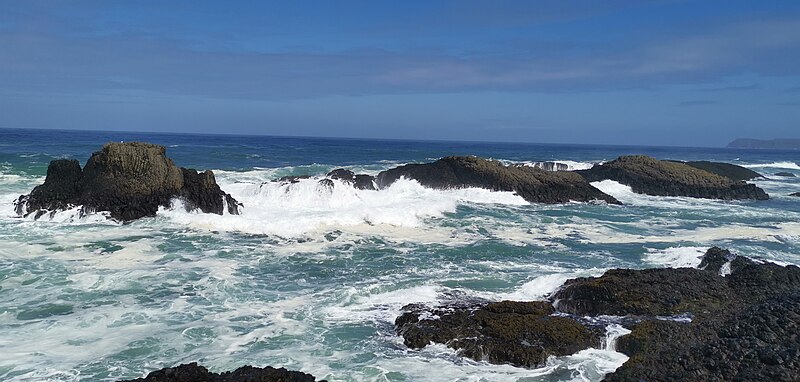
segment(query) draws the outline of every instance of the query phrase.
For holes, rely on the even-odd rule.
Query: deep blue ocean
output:
[[[588,349],[572,356],[553,358],[541,369],[525,369],[468,360],[442,345],[429,346],[420,351],[407,349],[392,328],[401,307],[409,303],[439,304],[455,299],[543,299],[568,278],[601,274],[609,268],[693,267],[707,248],[715,244],[747,257],[800,265],[800,198],[787,195],[800,191],[800,152],[733,149],[414,141],[0,129],[0,381],[104,381],[140,377],[155,369],[196,361],[217,372],[245,365],[287,367],[331,381],[597,381],[627,360],[612,348]],[[314,179],[288,185],[268,181],[287,175],[320,177],[339,166],[369,174],[407,163],[431,161],[446,155],[474,155],[519,164],[556,160],[576,170],[626,154],[646,154],[660,159],[721,161],[749,167],[766,177],[753,182],[769,193],[771,200],[731,202],[634,194],[628,187],[607,180],[594,185],[625,203],[621,206],[572,203],[557,205],[530,204],[511,193],[475,189],[431,190],[405,179],[379,191],[356,190],[337,184],[332,194],[319,192]],[[245,204],[241,216],[188,213],[179,206],[123,226],[99,214],[82,217],[74,210],[35,220],[16,216],[12,202],[43,181],[49,161],[60,158],[86,159],[108,141],[145,141],[164,145],[178,166],[213,170],[222,189]],[[777,172],[791,172],[799,177],[776,177]]]

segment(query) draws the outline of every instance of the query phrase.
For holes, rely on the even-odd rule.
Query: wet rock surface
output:
[[[475,187],[498,191],[507,191],[514,192],[529,202],[544,203],[566,203],[572,201],[588,202],[598,200],[614,204],[621,204],[615,198],[600,191],[574,172],[556,171],[548,171],[527,166],[505,166],[501,162],[474,157],[455,156],[443,158],[431,163],[406,165],[381,172],[375,179],[379,188],[386,188],[401,177],[416,180],[425,187],[440,189]]]
[[[81,205],[84,213],[107,210],[112,218],[122,221],[129,221],[148,216],[154,216],[160,206],[169,206],[173,198],[182,198],[188,210],[198,209],[204,212],[222,214],[225,209],[230,213],[238,213],[239,203],[219,188],[212,172],[198,173],[194,170],[179,168],[166,155],[166,149],[162,146],[137,142],[106,144],[101,151],[93,153],[82,170],[76,160],[55,160],[50,163],[45,183],[37,187],[28,195],[21,196],[16,203],[17,213],[21,215],[35,214],[37,218],[46,213],[53,212]]]
[[[284,368],[242,366],[234,371],[219,373],[213,373],[204,367],[195,363],[181,365],[176,367],[166,368],[151,372],[144,378],[140,378],[128,381],[131,382],[316,382],[315,376],[296,371],[291,371]]]
[[[597,323],[610,317],[633,332],[619,338],[616,349],[631,358],[604,379],[608,381],[730,381],[800,381],[800,268],[792,265],[782,266],[766,262],[760,263],[715,247],[706,252],[698,269],[693,268],[632,270],[628,269],[609,270],[603,276],[570,279],[545,302],[514,302],[454,304],[431,308],[413,304],[405,307],[395,324],[406,345],[412,348],[421,348],[432,342],[445,344],[472,359],[530,367],[540,366],[547,355],[567,355],[591,347],[599,348],[603,334]]]
[[[356,174],[352,171],[340,168],[333,170],[326,175],[329,179],[340,180],[346,183],[351,184],[354,188],[362,190],[376,190],[375,183],[374,184],[375,177],[364,174]]]
[[[601,328],[585,326],[573,319],[551,315],[554,311],[552,305],[546,302],[523,302],[504,301],[496,303],[446,306],[431,309],[421,305],[412,304],[403,308],[403,313],[395,322],[398,333],[403,336],[405,344],[411,348],[420,349],[432,342],[444,344],[456,350],[462,356],[494,363],[508,363],[516,366],[533,367],[543,365],[549,356],[559,356],[570,355],[586,348],[600,346],[604,332]]]
[[[606,163],[595,165],[592,169],[576,171],[591,182],[609,179],[630,186],[635,193],[659,196],[684,196],[700,198],[730,200],[749,199],[764,200],[770,198],[763,190],[752,184],[735,180],[679,162],[664,161],[641,155],[625,156]]]
[[[791,196],[800,197],[800,192],[796,192],[794,193],[788,195]]]
[[[795,177],[797,176],[793,173],[789,172],[778,172],[774,174],[775,176],[786,177]]]

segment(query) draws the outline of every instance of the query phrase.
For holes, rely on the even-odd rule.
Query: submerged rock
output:
[[[577,171],[591,182],[609,179],[630,186],[634,192],[657,196],[686,196],[690,197],[727,200],[748,199],[764,200],[769,198],[767,194],[757,186],[740,181],[736,181],[683,163],[658,160],[647,156],[638,155],[634,156],[624,156],[612,161],[596,165],[590,169]]]
[[[443,158],[431,163],[406,165],[381,172],[375,179],[379,188],[387,187],[402,177],[415,180],[425,187],[441,189],[475,187],[498,191],[514,192],[529,202],[544,203],[566,203],[572,201],[586,202],[599,200],[614,204],[621,204],[616,199],[592,186],[578,174],[572,172],[548,171],[527,166],[505,166],[501,162],[474,157],[464,157],[453,156]]]
[[[797,176],[793,173],[789,172],[778,172],[774,174],[775,176],[786,177],[795,177]]]
[[[522,302],[504,301],[495,303],[462,306],[458,305],[429,308],[414,304],[404,307],[402,315],[398,317],[395,323],[398,333],[403,336],[405,345],[417,349],[422,348],[432,342],[444,344],[458,351],[460,355],[481,361],[527,367],[542,366],[549,356],[569,355],[589,347],[599,347],[604,333],[600,329],[583,325],[572,319],[566,317],[550,316],[554,312],[552,305],[546,302]]]
[[[269,366],[262,368],[248,366],[244,366],[230,372],[214,373],[196,363],[192,363],[180,365],[176,367],[166,368],[151,372],[146,377],[127,381],[130,382],[316,382],[315,376],[296,371],[290,371],[284,368],[274,368]]]
[[[791,196],[800,197],[800,192],[796,192],[794,193],[788,195]]]
[[[198,174],[195,170],[179,168],[166,155],[166,149],[162,146],[137,142],[105,144],[101,151],[93,153],[82,170],[76,160],[55,160],[50,163],[45,183],[37,187],[28,195],[20,197],[16,203],[17,214],[24,215],[35,213],[37,218],[43,214],[81,205],[84,213],[107,210],[112,218],[123,221],[129,221],[148,216],[154,216],[160,206],[169,206],[173,198],[183,198],[187,210],[199,209],[204,212],[222,214],[224,210],[234,214],[238,213],[239,203],[219,188],[211,171]]]

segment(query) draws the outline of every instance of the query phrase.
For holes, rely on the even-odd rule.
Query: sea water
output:
[[[542,300],[569,278],[600,275],[609,268],[695,267],[707,247],[717,245],[742,255],[783,264],[800,264],[800,198],[787,196],[800,190],[800,178],[776,177],[774,172],[785,171],[800,175],[800,152],[694,148],[399,141],[106,132],[0,130],[0,381],[101,381],[140,377],[155,369],[196,361],[218,372],[245,365],[287,367],[333,381],[598,381],[628,359],[615,351],[614,342],[626,330],[611,324],[605,344],[567,357],[552,357],[542,368],[528,369],[468,360],[443,345],[430,345],[422,350],[406,349],[392,324],[405,303],[436,304],[463,298]],[[767,176],[754,182],[770,194],[770,201],[724,201],[638,195],[624,185],[608,180],[593,184],[623,202],[623,206],[576,203],[553,205],[531,204],[512,193],[479,189],[431,190],[404,179],[381,191],[356,190],[336,181],[332,193],[319,191],[315,179],[338,167],[372,175],[397,165],[430,161],[446,155],[475,155],[523,165],[555,160],[577,170],[627,154],[647,154],[661,159],[721,161],[746,166]],[[99,214],[81,217],[76,209],[37,219],[16,217],[12,201],[43,181],[50,160],[70,157],[85,163],[91,153],[109,141],[145,141],[164,145],[178,166],[213,170],[221,187],[245,205],[240,216],[187,213],[179,204],[159,211],[158,216],[120,225]],[[288,185],[270,181],[285,175],[308,175],[313,178]]]

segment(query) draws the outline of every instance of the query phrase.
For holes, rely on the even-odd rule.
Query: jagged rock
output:
[[[213,173],[208,171],[199,175],[196,171],[178,168],[166,155],[166,149],[162,146],[137,142],[105,144],[101,151],[93,153],[82,170],[76,160],[56,160],[51,162],[45,184],[36,187],[29,195],[18,198],[16,208],[19,215],[35,213],[37,218],[48,211],[62,210],[71,206],[82,205],[84,212],[107,211],[113,219],[129,221],[148,216],[154,216],[160,206],[169,206],[174,197],[184,198],[187,209],[198,209],[202,211],[221,214],[225,207],[231,213],[238,213],[239,204],[229,195],[223,192],[216,183]]]
[[[742,199],[764,200],[770,198],[763,190],[754,185],[741,181],[737,181],[693,167],[683,163],[664,161],[645,156],[624,156],[610,162],[596,165],[590,169],[577,171],[591,182],[609,179],[630,186],[634,192],[657,196],[684,196],[701,198],[731,200]]]
[[[352,184],[354,188],[362,190],[376,190],[373,176],[364,174],[356,174],[349,170],[340,168],[331,171],[327,175],[328,178],[333,179],[340,180],[346,183]]]
[[[517,366],[534,367],[543,365],[549,356],[569,355],[589,347],[599,347],[604,333],[599,328],[586,326],[570,318],[549,315],[554,312],[551,304],[544,302],[522,302],[505,301],[496,303],[467,305],[453,305],[436,308],[429,308],[415,304],[404,307],[402,315],[398,317],[395,323],[398,333],[403,336],[405,345],[417,349],[422,348],[432,342],[444,344],[458,351],[460,355],[474,359],[500,364],[506,363]]]
[[[495,191],[512,191],[530,202],[545,203],[564,203],[572,201],[586,202],[600,200],[614,204],[621,204],[617,200],[592,186],[580,176],[572,172],[552,172],[526,166],[506,166],[498,161],[488,160],[475,157],[445,157],[434,162],[423,164],[411,164],[384,171],[378,174],[376,181],[379,188],[385,188],[402,177],[416,180],[425,187],[443,189],[473,187],[483,188]]]
[[[21,196],[17,201],[15,207],[17,214],[24,215],[28,211],[36,211],[38,217],[46,211],[63,210],[75,205],[79,204],[82,189],[81,186],[82,170],[77,160],[60,159],[52,161],[48,167],[45,182],[41,185],[35,187],[30,194]]]
[[[737,181],[745,181],[764,177],[762,175],[748,168],[723,162],[699,161],[688,161],[686,162],[682,162],[692,167],[696,168]]]
[[[774,174],[775,176],[786,177],[795,177],[797,176],[793,173],[789,172],[778,172]]]
[[[198,209],[205,213],[213,213],[222,215],[224,211],[235,215],[239,214],[239,209],[242,205],[238,202],[230,195],[226,193],[217,185],[213,172],[210,169],[200,173],[193,169],[181,168],[184,184],[179,194],[183,198],[185,207],[187,211]]]
[[[443,343],[469,358],[529,367],[540,365],[545,354],[571,354],[591,346],[598,347],[599,332],[589,324],[610,316],[625,316],[614,320],[633,331],[619,339],[616,348],[630,357],[620,368],[604,377],[605,381],[774,381],[800,381],[800,267],[757,262],[715,247],[708,250],[701,260],[700,268],[630,270],[622,269],[611,270],[599,277],[588,277],[569,280],[546,302],[453,303],[443,307],[429,308],[419,305],[408,305],[396,321],[396,328],[408,347],[421,348],[432,342]],[[555,331],[560,332],[563,352],[554,352],[550,345]],[[722,267],[730,267],[730,273],[722,277]]]
[[[206,368],[195,363],[181,365],[176,367],[162,369],[151,372],[146,377],[127,381],[130,382],[316,382],[315,376],[296,371],[290,371],[284,368],[274,368],[269,366],[262,368],[247,366],[241,367],[233,371],[220,373],[212,373]]]

